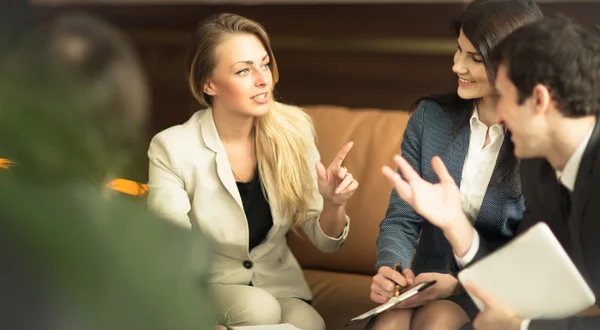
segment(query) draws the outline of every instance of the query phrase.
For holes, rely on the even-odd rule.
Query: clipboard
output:
[[[396,297],[391,298],[388,302],[381,305],[356,317],[351,319],[345,326],[347,326],[364,321],[381,313],[389,309],[397,304],[406,300],[414,296],[423,291],[427,288],[436,283],[436,279],[419,284]]]

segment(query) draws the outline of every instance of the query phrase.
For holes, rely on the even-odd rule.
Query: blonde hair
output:
[[[314,130],[309,116],[299,108],[272,101],[270,111],[256,120],[254,130],[259,173],[262,178],[273,182],[277,202],[276,206],[282,216],[292,219],[290,223],[294,226],[305,219],[315,194],[315,186],[312,170],[316,164],[311,164],[307,156],[311,154],[314,143]],[[227,13],[222,13],[209,18],[198,25],[192,39],[192,46],[188,62],[189,84],[192,94],[204,106],[212,106],[211,96],[203,92],[203,87],[211,76],[217,64],[215,49],[227,36],[239,34],[251,34],[259,39],[269,55],[273,86],[278,82],[278,70],[267,33],[259,23],[238,15]]]

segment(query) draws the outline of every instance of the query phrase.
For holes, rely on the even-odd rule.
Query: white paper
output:
[[[290,324],[286,323],[284,324],[269,325],[247,326],[233,327],[234,330],[301,330]]]
[[[419,293],[421,288],[430,282],[426,282],[417,285],[409,290],[400,295],[396,297],[391,298],[388,302],[378,306],[369,311],[366,312],[356,317],[351,319],[352,323],[354,321],[361,320],[377,315],[389,309],[397,304],[406,300]]]

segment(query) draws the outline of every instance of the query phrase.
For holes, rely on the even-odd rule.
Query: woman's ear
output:
[[[211,80],[207,80],[203,87],[203,92],[206,94],[211,96],[215,96],[217,93],[216,94],[216,89],[213,82]]]

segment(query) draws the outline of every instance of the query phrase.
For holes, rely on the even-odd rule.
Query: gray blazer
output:
[[[427,222],[420,216],[392,190],[389,204],[385,219],[381,222],[377,245],[377,269],[383,266],[393,267],[396,262],[401,262],[405,268],[412,262],[412,269],[415,274],[423,272],[434,272],[447,273],[455,267],[451,247],[443,235],[441,230]],[[466,158],[470,139],[470,126],[466,125],[458,134],[453,132],[453,119],[450,113],[435,101],[423,100],[409,120],[405,131],[401,148],[403,156],[424,179],[430,182],[440,182],[430,164],[432,157],[436,155],[441,157],[456,183],[460,186],[464,162]],[[500,184],[489,184],[485,196],[474,226],[483,236],[499,245],[513,237],[520,223],[524,209],[524,202],[517,179]],[[505,136],[498,159],[508,152],[509,137]],[[498,161],[493,172],[498,170]]]

